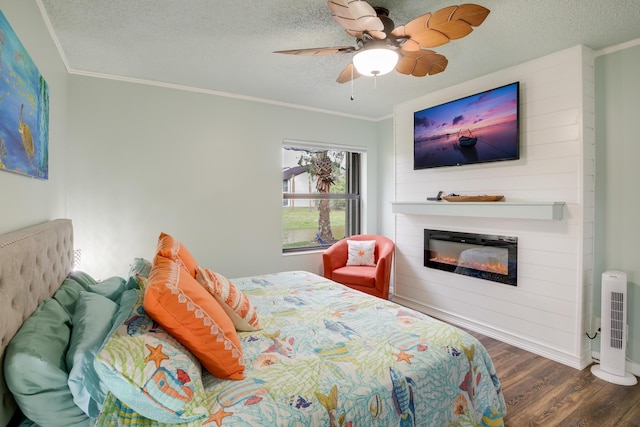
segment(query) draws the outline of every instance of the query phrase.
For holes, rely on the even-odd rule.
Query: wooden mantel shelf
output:
[[[392,203],[392,210],[394,214],[417,215],[432,215],[499,218],[529,219],[558,220],[562,220],[565,202],[448,202],[443,200],[436,202],[398,202]]]

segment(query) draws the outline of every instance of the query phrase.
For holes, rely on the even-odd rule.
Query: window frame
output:
[[[284,180],[284,178],[282,182],[283,182],[282,189],[283,194],[286,194],[290,192],[291,183],[291,179]],[[291,199],[283,197],[282,202],[283,200],[283,207],[289,207],[290,205],[289,200]],[[285,187],[286,185],[286,189],[285,191]]]
[[[345,237],[361,233],[363,196],[362,192],[363,170],[362,163],[366,150],[360,147],[323,143],[292,140],[283,140],[282,151],[287,147],[293,147],[297,149],[311,151],[315,150],[345,152],[345,193],[294,193],[282,192],[283,209],[287,209],[289,200],[345,200]],[[283,238],[282,245],[282,254],[311,252],[325,249],[331,246],[336,242],[324,244],[320,243],[312,246],[301,246],[285,248]],[[284,222],[281,228],[284,233]]]

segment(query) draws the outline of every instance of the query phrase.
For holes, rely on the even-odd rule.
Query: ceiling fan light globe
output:
[[[378,76],[386,74],[392,71],[395,67],[399,58],[398,54],[392,50],[384,48],[378,48],[376,49],[366,49],[359,52],[353,57],[353,64],[360,75],[369,76]]]

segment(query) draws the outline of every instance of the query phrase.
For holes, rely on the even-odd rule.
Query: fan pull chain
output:
[[[352,64],[351,69],[351,95],[350,100],[353,101],[354,99],[354,68]]]

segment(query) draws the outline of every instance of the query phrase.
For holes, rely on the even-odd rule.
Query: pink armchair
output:
[[[323,253],[323,261],[324,277],[352,288],[384,299],[389,299],[390,274],[392,266],[393,254],[395,246],[393,241],[383,236],[367,234],[351,236],[335,243]],[[348,245],[347,240],[375,240],[375,266],[347,266],[348,252]]]

